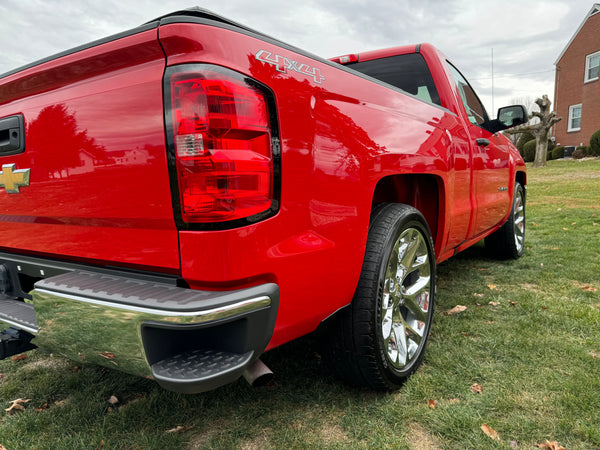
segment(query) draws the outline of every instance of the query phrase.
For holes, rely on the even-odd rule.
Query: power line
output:
[[[471,78],[470,80],[472,81],[476,81],[493,79],[498,78],[513,77],[526,75],[537,74],[543,73],[554,72],[554,68],[549,70],[538,71],[532,72],[523,73],[511,74],[499,74],[501,75],[496,74],[495,73],[493,77],[475,78]]]

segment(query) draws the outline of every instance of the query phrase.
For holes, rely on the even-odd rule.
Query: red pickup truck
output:
[[[0,76],[0,320],[7,325],[0,336],[0,359],[35,347],[153,379],[168,389],[191,393],[209,390],[244,376],[255,381],[261,372],[260,354],[325,326],[330,360],[345,379],[376,389],[394,389],[414,371],[422,360],[432,321],[436,286],[436,264],[484,238],[489,249],[501,257],[518,258],[524,247],[526,170],[518,151],[499,131],[527,121],[523,106],[500,108],[497,119],[490,119],[472,87],[442,53],[426,43],[324,60],[207,11],[196,8],[167,15],[131,30],[51,57]]]

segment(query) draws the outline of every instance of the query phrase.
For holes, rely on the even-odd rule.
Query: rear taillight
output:
[[[165,82],[170,98],[164,99],[170,102],[167,120],[171,139],[172,153],[179,197],[179,207],[181,218],[185,223],[211,224],[258,217],[267,212],[272,212],[274,207],[274,164],[273,135],[266,93],[253,81],[231,70],[205,65],[201,66],[168,68]]]

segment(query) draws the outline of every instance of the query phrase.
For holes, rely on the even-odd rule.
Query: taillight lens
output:
[[[273,198],[273,160],[272,135],[267,101],[263,92],[242,76],[228,76],[226,70],[203,70],[190,72],[174,72],[169,78],[172,129],[175,152],[175,162],[181,214],[183,221],[189,223],[211,223],[236,220],[251,217],[272,208]]]

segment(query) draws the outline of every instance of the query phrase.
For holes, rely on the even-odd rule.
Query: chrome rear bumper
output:
[[[279,290],[276,284],[267,284],[236,291],[198,291],[158,282],[90,271],[74,270],[44,279],[35,283],[31,296],[37,324],[23,323],[21,327],[35,335],[31,342],[37,346],[81,362],[98,364],[155,380],[168,389],[184,392],[198,392],[209,390],[237,379],[246,367],[264,351],[273,333],[279,298]],[[19,321],[4,319],[13,326],[19,326]],[[2,320],[2,301],[0,301],[0,320]]]

